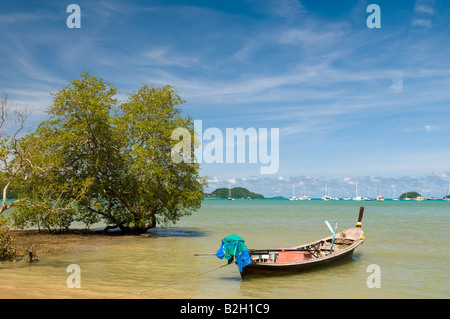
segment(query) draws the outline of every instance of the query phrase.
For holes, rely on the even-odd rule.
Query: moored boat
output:
[[[361,225],[364,210],[361,206],[358,221],[355,227],[345,230],[328,237],[309,243],[289,248],[265,249],[249,249],[250,257],[252,261],[251,263],[242,268],[241,274],[242,278],[253,275],[266,275],[293,272],[297,272],[327,265],[351,257],[355,249],[364,242],[364,237]]]
[[[261,275],[268,275],[297,272],[324,266],[349,258],[353,255],[355,248],[364,243],[364,236],[361,227],[364,207],[360,207],[359,217],[355,227],[338,232],[332,230],[328,222],[326,222],[333,235],[305,244],[288,248],[262,249],[246,249],[243,239],[241,237],[237,243],[230,243],[229,236],[222,241],[222,246],[215,255],[220,258],[226,258],[232,261],[234,255],[236,259],[242,279],[248,276]]]
[[[299,199],[295,196],[294,192],[295,194],[295,185],[293,185],[293,189],[292,193],[293,191],[292,197],[288,197],[290,198],[288,199],[294,201],[292,200],[297,200]]]

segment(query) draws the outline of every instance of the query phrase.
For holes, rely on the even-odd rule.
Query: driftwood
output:
[[[39,259],[37,255],[34,251],[34,244],[31,248],[31,250],[26,250],[27,252],[21,256],[19,257],[14,258],[14,261],[17,262],[26,262],[31,263],[39,261]]]

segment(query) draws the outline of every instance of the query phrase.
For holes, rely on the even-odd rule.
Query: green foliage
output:
[[[421,197],[421,195],[419,193],[415,192],[405,192],[407,193],[403,193],[400,197],[400,199],[410,198],[414,198]]]
[[[74,81],[54,95],[53,105],[48,109],[50,118],[40,124],[37,130],[25,137],[23,143],[37,143],[41,146],[34,156],[34,165],[27,182],[23,187],[24,193],[14,217],[16,225],[26,226],[31,223],[48,229],[65,228],[76,220],[91,224],[101,219],[110,227],[118,227],[125,232],[144,232],[158,223],[165,224],[175,223],[181,217],[190,214],[200,207],[205,178],[199,176],[199,163],[174,163],[171,157],[173,146],[178,142],[171,139],[172,130],[185,127],[191,133],[192,139],[190,143],[194,145],[194,132],[193,123],[189,117],[183,118],[176,106],[184,102],[171,86],[157,88],[144,85],[137,91],[129,94],[126,102],[119,103],[115,96],[118,90],[112,85],[87,73],[82,73],[80,79]]]
[[[245,188],[239,187],[235,187],[231,189],[231,197],[236,198],[264,198],[264,196],[260,194],[258,194],[251,192]],[[208,196],[211,198],[228,198],[229,194],[229,189],[227,188],[219,188],[215,190]]]
[[[36,146],[28,144],[32,148],[27,148],[21,141],[21,132],[24,128],[24,124],[29,114],[26,110],[22,110],[9,104],[6,93],[0,100],[0,183],[2,191],[2,203],[0,207],[0,214],[1,214],[15,205],[16,201],[10,201],[8,195],[12,195],[10,190],[17,187],[18,182],[18,178],[31,163],[29,155],[31,150]]]
[[[35,227],[37,226],[39,230],[44,229],[50,232],[54,232],[58,231],[67,230],[75,220],[75,213],[74,209],[69,209],[62,207],[61,203],[46,199],[42,199],[37,201],[22,201],[11,214],[11,218],[13,219],[15,227],[20,228]]]

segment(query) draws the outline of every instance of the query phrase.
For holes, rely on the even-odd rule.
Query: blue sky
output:
[[[305,184],[311,195],[321,196],[326,182],[337,196],[353,196],[356,181],[363,192],[374,193],[379,183],[385,196],[411,190],[422,192],[427,196],[445,196],[450,175],[450,5],[448,1],[416,0],[401,1],[371,0],[326,1],[322,0],[249,1],[13,1],[7,0],[0,3],[0,91],[7,93],[11,102],[34,110],[28,123],[30,131],[47,115],[43,112],[51,103],[50,92],[55,92],[86,70],[116,85],[123,97],[143,84],[172,85],[187,102],[182,107],[183,112],[202,122],[203,129],[215,127],[225,132],[225,128],[279,128],[279,171],[274,175],[260,175],[260,163],[202,164],[202,173],[210,178],[209,190],[229,185],[247,187],[268,196],[291,195],[293,185]],[[68,29],[66,7],[73,2],[81,7],[81,29]],[[366,7],[372,3],[379,4],[381,11],[381,29],[368,29]]]

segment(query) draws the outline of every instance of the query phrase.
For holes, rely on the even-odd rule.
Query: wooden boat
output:
[[[268,275],[295,272],[306,270],[328,265],[351,257],[355,249],[360,245],[364,243],[364,236],[361,227],[364,207],[360,207],[358,221],[355,227],[340,232],[328,237],[309,243],[289,248],[265,249],[260,250],[254,249],[248,249],[251,259],[251,263],[242,268],[241,274],[242,278],[253,275]]]

